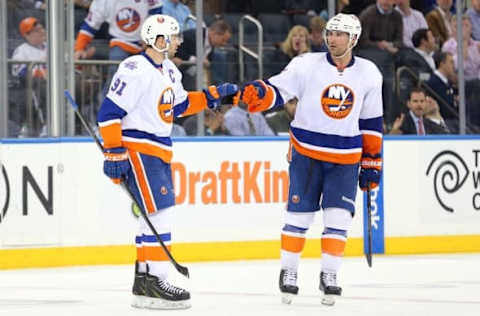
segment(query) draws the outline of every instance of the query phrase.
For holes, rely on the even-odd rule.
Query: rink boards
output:
[[[117,186],[112,184],[102,173],[102,155],[91,140],[80,138],[62,138],[37,140],[4,140],[0,146],[0,156],[3,166],[0,182],[0,268],[128,263],[135,259],[134,236],[138,226],[128,196]],[[177,139],[174,143],[173,175],[177,197],[176,220],[172,236],[174,256],[181,262],[216,260],[279,258],[279,237],[288,189],[288,164],[286,158],[288,138],[219,138]],[[387,137],[384,142],[384,176],[381,189],[374,192],[372,202],[374,242],[374,252],[381,254],[405,254],[480,251],[480,137]],[[364,197],[359,190],[356,201],[357,212],[349,237],[345,255],[354,256],[363,255],[363,212],[365,208]],[[304,253],[304,257],[319,257],[323,215],[319,212],[314,225],[307,234],[308,239]]]

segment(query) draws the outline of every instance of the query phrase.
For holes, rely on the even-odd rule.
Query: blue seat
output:
[[[260,22],[261,22],[264,29],[264,41],[267,43],[275,43],[284,41],[287,36],[289,31],[292,26],[289,17],[285,15],[281,14],[263,14],[258,17]]]

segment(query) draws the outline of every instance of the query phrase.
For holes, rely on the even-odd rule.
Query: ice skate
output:
[[[298,294],[298,286],[296,285],[297,279],[297,272],[292,270],[286,269],[282,269],[280,273],[279,283],[279,287],[282,294],[282,303],[287,304],[291,304],[294,296]]]
[[[138,308],[143,308],[144,306],[144,300],[146,291],[145,282],[146,277],[146,273],[144,271],[143,273],[139,272],[138,267],[139,266],[138,261],[137,261],[135,265],[135,274],[134,283],[132,289],[133,299],[131,305],[132,306]]]
[[[342,291],[341,287],[337,286],[336,279],[336,274],[334,273],[321,272],[320,277],[320,287],[319,285],[320,290],[324,292],[324,295],[322,299],[322,305],[334,306],[336,297],[341,296]]]
[[[146,292],[144,302],[144,307],[151,309],[186,309],[191,307],[190,300],[190,293],[184,289],[171,285],[165,280],[161,280],[156,276],[146,273]]]

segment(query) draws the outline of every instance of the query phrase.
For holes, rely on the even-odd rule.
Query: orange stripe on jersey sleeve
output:
[[[119,41],[115,40],[111,40],[109,46],[111,47],[115,47],[115,46],[119,47],[126,52],[133,55],[133,54],[137,54],[141,52],[141,50],[140,49],[126,43]]]
[[[172,155],[173,155],[171,150],[166,150],[160,147],[156,146],[152,144],[133,142],[124,141],[123,146],[131,150],[132,150],[145,154],[158,157],[167,163],[170,163],[172,159]]]
[[[321,242],[322,252],[325,253],[335,256],[340,256],[340,257],[344,255],[344,251],[346,243],[345,241],[337,239],[331,238],[322,238]]]
[[[138,157],[136,152],[132,150],[129,150],[130,158],[134,168],[134,171],[136,175],[136,179],[142,195],[148,213],[152,213],[156,211],[153,201],[153,197],[150,193],[150,190],[148,182],[140,161]]]
[[[100,133],[104,141],[104,148],[110,148],[121,147],[122,145],[122,140],[121,142],[122,134],[121,127],[120,123],[115,123],[101,127],[100,128]]]
[[[200,91],[194,91],[192,92],[188,92],[188,98],[189,104],[187,109],[182,115],[183,117],[195,114],[200,112],[207,108],[207,99],[204,93]]]
[[[281,236],[281,249],[287,251],[296,253],[300,253],[303,250],[305,242],[305,238],[291,236],[283,234]]]
[[[85,50],[86,48],[90,43],[92,39],[92,37],[87,34],[80,32],[78,35],[78,36],[75,43],[74,50],[77,51]]]
[[[359,162],[361,158],[361,152],[355,153],[342,154],[338,153],[333,153],[313,150],[302,147],[300,143],[297,142],[295,138],[291,135],[290,139],[296,151],[297,151],[303,155],[314,159],[319,160],[335,163],[342,164],[354,164]]]
[[[363,146],[363,152],[366,153],[373,155],[379,154],[381,151],[382,142],[382,138],[374,135],[366,134],[362,134]]]
[[[162,247],[152,247],[144,246],[145,250],[145,260],[154,261],[165,261],[169,260],[169,259]],[[165,247],[170,251],[171,251],[171,246],[169,245]]]

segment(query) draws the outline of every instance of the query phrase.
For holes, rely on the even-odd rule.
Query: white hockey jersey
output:
[[[169,163],[172,156],[172,143],[170,137],[174,117],[181,115],[186,111],[189,105],[188,94],[181,83],[182,75],[173,62],[167,59],[160,65],[156,64],[147,54],[143,53],[128,58],[121,62],[113,78],[107,95],[99,111],[97,119],[106,148],[121,146],[150,155],[159,157]]]
[[[109,23],[109,33],[112,37],[110,42],[110,46],[120,46],[123,50],[133,54],[139,53],[141,49],[140,42],[141,38],[140,34],[141,26],[146,18],[151,14],[161,14],[162,0],[93,0],[90,6],[88,15],[81,27],[74,50],[84,50],[100,28],[103,22]]]
[[[291,142],[298,152],[315,159],[344,164],[351,164],[359,162],[363,151],[373,155],[380,154],[381,149],[383,125],[382,84],[382,76],[377,67],[371,62],[362,58],[354,57],[351,63],[340,73],[328,53],[308,53],[293,59],[283,72],[269,79],[268,83],[277,88],[276,92],[286,101],[295,97],[299,98],[294,119],[291,124]]]

